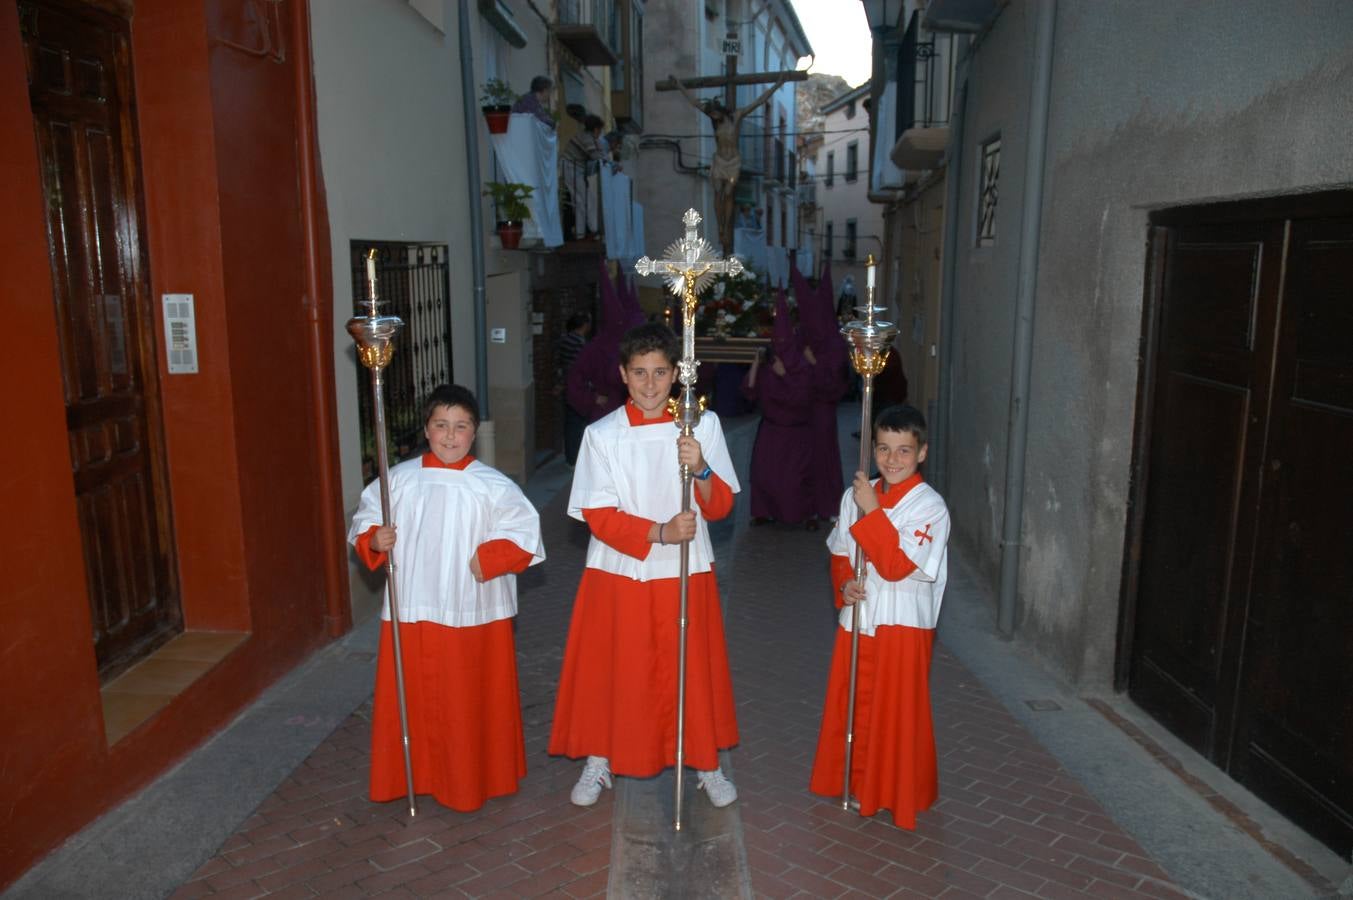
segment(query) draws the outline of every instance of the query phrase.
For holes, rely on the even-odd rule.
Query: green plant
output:
[[[515,94],[509,84],[501,79],[492,78],[485,82],[481,89],[481,106],[488,107],[512,106],[516,98]]]
[[[504,221],[522,221],[531,217],[530,207],[526,202],[533,194],[533,187],[527,184],[511,182],[486,182],[484,195],[491,196],[498,209],[500,219]]]

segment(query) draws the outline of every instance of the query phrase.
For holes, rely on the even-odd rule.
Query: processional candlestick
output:
[[[393,357],[395,337],[405,323],[396,316],[382,316],[377,313],[378,295],[375,259],[377,251],[374,247],[365,256],[369,315],[351,318],[345,326],[356,343],[359,360],[370,371],[373,408],[373,424],[379,475],[382,516],[382,524],[391,524],[386,426],[383,404],[383,371]],[[387,555],[386,591],[388,597],[398,704],[406,778],[409,816],[417,816],[401,646],[393,548]]]
[[[742,262],[735,257],[722,260],[712,246],[697,234],[702,218],[693,208],[684,213],[685,236],[664,249],[665,259],[653,260],[645,256],[637,261],[635,268],[640,275],[660,275],[666,278],[671,291],[682,299],[682,356],[678,363],[678,380],[682,386],[679,397],[673,403],[673,416],[682,436],[691,436],[703,409],[694,392],[698,365],[694,348],[695,314],[699,294],[710,285],[718,274],[739,275],[743,270]],[[680,832],[682,825],[684,762],[684,720],[689,568],[689,541],[680,544],[680,596],[678,670],[677,725],[675,759],[675,802],[674,829]],[[690,511],[692,474],[688,465],[680,466],[682,512]]]
[[[850,347],[850,358],[853,368],[862,378],[862,388],[859,471],[869,472],[872,452],[872,422],[873,380],[883,369],[888,359],[889,349],[897,330],[893,323],[875,320],[875,314],[885,312],[886,308],[874,306],[875,278],[875,260],[871,253],[866,260],[867,278],[866,303],[855,309],[865,318],[851,321],[840,328],[840,332]],[[850,792],[859,645],[859,601],[852,606],[851,641],[848,698],[846,718],[843,786],[841,807],[848,810],[851,803]],[[854,558],[854,578],[863,579],[865,575],[864,549],[857,542]]]

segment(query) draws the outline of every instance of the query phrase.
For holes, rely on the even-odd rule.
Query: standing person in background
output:
[[[814,514],[821,519],[834,522],[844,484],[838,432],[837,405],[848,389],[849,369],[846,344],[839,331],[832,304],[830,268],[827,263],[817,290],[810,289],[795,266],[790,269],[799,301],[800,325],[805,345],[804,356],[812,368],[810,395],[812,403],[812,460],[808,490],[811,494]]]
[[[428,452],[392,467],[388,476],[392,522],[382,524],[379,480],[367,484],[347,535],[359,557],[372,570],[382,567],[393,551],[400,621],[392,624],[388,605],[382,612],[371,736],[370,799],[380,803],[408,793],[395,682],[392,628],[399,627],[415,793],[430,794],[442,805],[465,813],[479,808],[489,798],[515,793],[526,764],[512,620],[517,612],[516,574],[544,560],[538,513],[513,481],[470,455],[480,417],[474,394],[460,385],[442,385],[432,391],[423,408]]]
[[[553,86],[553,81],[545,76],[536,76],[531,80],[530,91],[517,99],[511,108],[511,113],[527,113],[533,115],[544,124],[554,130],[557,124],[548,109],[549,94]]]
[[[791,524],[806,523],[811,530],[818,527],[811,496],[804,488],[810,481],[812,405],[809,392],[811,369],[804,358],[790,315],[784,292],[777,293],[771,348],[756,357],[742,385],[744,395],[758,404],[762,416],[753,447],[750,474],[751,487],[750,508],[753,526],[775,521]]]
[[[566,322],[566,330],[557,341],[555,349],[556,369],[556,382],[553,390],[557,397],[564,395],[570,371],[585,347],[587,336],[592,324],[591,315],[586,312],[574,312]],[[578,450],[588,420],[574,409],[565,399],[563,403],[564,421],[564,443],[566,463],[571,466],[575,464]]]

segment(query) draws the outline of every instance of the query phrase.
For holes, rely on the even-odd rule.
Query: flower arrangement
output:
[[[719,275],[696,310],[695,324],[697,336],[738,337],[768,337],[771,332],[773,317],[773,302],[763,284],[763,276],[750,269],[744,269],[740,276]]]

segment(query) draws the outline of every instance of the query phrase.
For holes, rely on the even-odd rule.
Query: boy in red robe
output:
[[[480,415],[472,392],[454,384],[436,387],[423,406],[428,452],[393,467],[389,474],[392,525],[382,523],[378,480],[364,490],[348,536],[361,559],[373,570],[385,565],[388,554],[394,551],[401,645],[415,793],[432,795],[442,805],[465,813],[479,808],[488,798],[514,793],[526,770],[512,620],[517,610],[515,574],[544,560],[538,513],[513,481],[470,455]],[[407,795],[395,681],[389,604],[382,612],[372,728],[372,753],[369,796],[378,803]]]
[[[690,437],[680,437],[667,408],[679,353],[677,339],[666,326],[654,322],[631,329],[620,343],[619,372],[629,394],[625,405],[587,427],[576,466],[568,506],[569,515],[586,522],[591,532],[585,569],[577,593],[560,678],[549,753],[588,759],[570,797],[576,805],[591,806],[614,774],[648,778],[675,764],[680,544],[689,542],[689,568],[684,758],[698,773],[698,785],[717,808],[734,802],[737,790],[721,771],[717,752],[738,743],[734,701],[707,522],[729,515],[739,488],[717,414],[705,412]],[[688,465],[693,476],[693,508],[682,513],[680,464]]]
[[[947,579],[948,510],[941,496],[923,481],[919,468],[927,453],[925,419],[914,407],[904,405],[887,408],[874,421],[874,459],[881,477],[873,483],[860,471],[842,498],[838,520],[827,540],[837,607],[841,609],[829,676],[825,706],[810,785],[812,792],[839,798],[842,792],[853,606],[858,606],[860,628],[850,788],[863,816],[888,808],[897,827],[915,829],[917,812],[927,809],[937,798],[938,778],[928,679],[936,625]],[[864,549],[865,571],[857,576],[853,569],[856,544]]]

